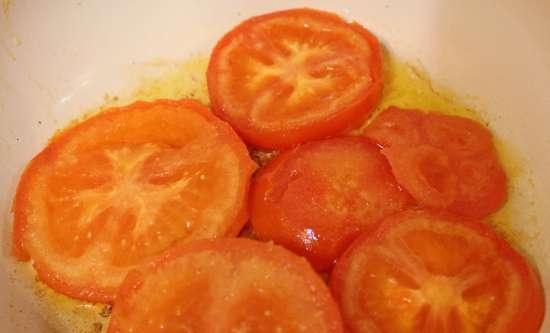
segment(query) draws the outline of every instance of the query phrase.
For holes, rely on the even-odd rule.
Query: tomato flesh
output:
[[[250,145],[266,148],[285,148],[301,142],[334,134],[360,125],[372,111],[381,94],[382,81],[380,48],[377,39],[364,28],[355,23],[349,24],[336,15],[309,9],[298,9],[278,12],[252,18],[245,21],[224,36],[213,50],[207,73],[209,91],[214,111],[222,118],[228,121]]]
[[[304,260],[276,245],[245,239],[220,239],[199,241],[175,247],[147,266],[129,274],[116,298],[108,333],[143,332],[322,332],[330,333],[343,332],[342,324],[338,309],[326,285]]]
[[[455,201],[457,196],[458,178],[453,169],[449,158],[445,151],[428,145],[420,145],[411,147],[402,145],[397,145],[384,150],[386,157],[387,156],[397,181],[405,188],[409,191],[412,196],[421,203],[427,206],[437,208],[447,208]]]
[[[445,115],[435,112],[426,113],[416,110],[390,107],[379,115],[365,130],[365,135],[376,142],[388,158],[397,181],[424,207],[443,209],[459,215],[475,218],[482,218],[498,210],[507,200],[507,179],[500,162],[489,131],[479,123],[465,118]]]
[[[385,219],[378,229],[359,238],[339,260],[331,278],[331,287],[336,298],[340,304],[344,319],[353,333],[366,332],[390,332],[395,333],[418,332],[477,332],[510,333],[515,332],[536,333],[541,325],[544,312],[544,297],[539,279],[527,262],[501,238],[486,226],[477,222],[469,222],[424,211],[406,211]]]
[[[342,137],[311,142],[282,153],[267,165],[254,180],[251,198],[251,220],[255,233],[262,239],[275,241],[308,258],[315,268],[322,270],[329,268],[333,262],[359,233],[371,228],[382,218],[406,208],[410,202],[410,196],[398,186],[384,157],[370,141],[360,137]]]
[[[217,119],[204,107],[195,102],[183,100],[133,104],[127,107],[106,111],[62,132],[32,161],[22,177],[14,205],[15,218],[14,231],[16,253],[29,254],[42,280],[58,291],[77,298],[95,301],[110,301],[128,270],[177,242],[228,235],[236,235],[246,220],[245,206],[249,180],[254,167],[243,144],[227,125]]]

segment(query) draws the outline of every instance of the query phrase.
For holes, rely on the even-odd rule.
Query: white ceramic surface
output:
[[[534,237],[523,247],[537,264],[550,295],[550,147],[550,2],[546,0],[455,1],[431,0],[419,1],[399,0],[315,1],[218,1],[176,0],[170,1],[4,0],[0,18],[0,203],[2,254],[0,261],[0,332],[48,332],[46,326],[29,304],[30,293],[10,277],[10,262],[8,246],[11,218],[9,207],[18,177],[25,164],[47,141],[54,131],[89,108],[101,104],[105,93],[117,93],[126,89],[133,79],[127,69],[134,64],[157,59],[181,60],[197,52],[207,53],[221,34],[248,16],[282,8],[307,6],[330,10],[360,22],[373,31],[392,52],[422,65],[436,82],[441,82],[460,94],[478,96],[475,105],[482,108],[495,133],[521,153],[524,162],[525,182],[533,181],[517,205],[533,200],[535,204],[524,207],[525,214],[514,214],[514,225]],[[549,319],[541,332],[550,332]]]

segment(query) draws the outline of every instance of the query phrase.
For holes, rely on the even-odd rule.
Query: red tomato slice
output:
[[[200,240],[172,248],[150,264],[130,273],[122,285],[115,301],[108,333],[157,332],[288,332],[335,333],[343,332],[342,322],[337,306],[323,281],[304,260],[281,247],[268,243],[245,239]]]
[[[308,9],[294,9],[263,15],[246,20],[224,36],[213,50],[207,72],[208,87],[213,108],[217,115],[228,121],[249,144],[265,148],[284,148],[309,140],[325,137],[361,125],[373,110],[381,95],[382,87],[382,59],[378,39],[357,23],[349,23],[334,14]]]
[[[409,203],[411,197],[396,184],[386,160],[371,142],[361,137],[344,137],[311,142],[282,153],[263,169],[254,181],[251,196],[251,221],[255,232],[261,239],[274,241],[308,258],[317,270],[327,269],[359,233],[372,227],[379,219],[404,209]]]
[[[468,332],[473,333],[536,333],[540,328],[544,314],[544,297],[541,284],[536,274],[523,257],[486,225],[476,222],[465,222],[423,211],[407,211],[386,219],[376,231],[368,233],[356,240],[339,260],[333,272],[330,283],[332,291],[340,305],[343,318],[352,333],[372,332],[393,333],[425,332],[452,333]]]
[[[228,235],[236,236],[247,219],[246,208],[249,179],[255,167],[248,155],[247,149],[228,125],[218,119],[205,107],[193,101],[164,101],[149,103],[139,102],[129,106],[104,112],[62,132],[32,161],[21,178],[14,204],[14,252],[21,260],[30,254],[41,280],[57,291],[73,297],[91,301],[111,302],[127,271],[177,242]]]
[[[379,144],[387,157],[397,180],[422,206],[447,210],[456,214],[477,218],[482,218],[499,209],[507,199],[507,183],[506,176],[499,161],[492,139],[491,133],[479,123],[465,118],[445,115],[434,112],[427,113],[417,110],[401,109],[392,107],[379,115],[365,130],[365,135]]]

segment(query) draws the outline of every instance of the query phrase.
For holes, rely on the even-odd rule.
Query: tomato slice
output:
[[[366,129],[364,134],[379,144],[391,164],[393,172],[397,180],[422,206],[447,210],[456,214],[476,218],[482,218],[499,209],[507,199],[507,179],[499,160],[489,130],[475,121],[460,117],[444,115],[436,112],[427,113],[417,110],[390,107],[379,115]]]
[[[349,23],[334,14],[308,9],[294,9],[253,17],[243,22],[225,35],[214,48],[207,71],[208,88],[214,112],[231,124],[247,143],[262,148],[284,148],[309,140],[321,138],[361,125],[372,112],[381,95],[382,87],[382,59],[378,39],[357,23]]]
[[[261,239],[274,241],[308,258],[315,268],[321,271],[330,267],[335,259],[340,255],[359,233],[370,228],[383,217],[405,209],[410,202],[410,197],[396,182],[385,158],[370,141],[360,137],[342,137],[311,142],[282,153],[263,169],[253,183],[251,198],[251,220],[254,231]]]
[[[203,240],[177,246],[148,265],[131,272],[122,285],[115,301],[108,333],[157,332],[296,332],[332,333],[344,332],[338,308],[325,284],[304,260],[281,247],[268,243],[239,238],[227,239]]]
[[[104,112],[64,131],[52,139],[50,143],[30,164],[21,178],[14,204],[14,252],[21,260],[30,254],[40,278],[55,290],[73,297],[91,301],[111,302],[127,271],[177,242],[228,235],[236,236],[247,219],[246,208],[249,179],[255,168],[244,145],[228,125],[216,118],[206,107],[190,100],[176,101],[161,100],[151,103],[138,102],[129,106]]]
[[[465,221],[424,211],[406,211],[386,219],[376,231],[368,233],[356,240],[336,264],[330,283],[332,291],[340,305],[343,318],[352,333],[370,332],[391,333],[427,332],[454,333],[464,332],[475,333],[536,333],[540,328],[544,314],[544,296],[539,278],[523,257],[519,254],[505,241],[484,224]]]

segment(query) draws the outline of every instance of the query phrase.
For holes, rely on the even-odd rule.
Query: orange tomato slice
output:
[[[226,34],[218,43],[212,53],[207,73],[208,88],[213,108],[216,113],[231,124],[247,143],[262,148],[284,148],[309,140],[325,137],[360,125],[370,114],[381,95],[382,85],[382,59],[378,39],[357,23],[349,23],[334,14],[308,9],[292,9],[268,14],[248,19]]]
[[[544,314],[544,296],[539,278],[523,257],[519,254],[503,239],[482,223],[465,221],[424,211],[406,211],[386,219],[376,231],[367,233],[356,240],[339,260],[333,272],[330,283],[333,293],[340,305],[344,320],[352,333],[374,332],[389,333],[437,332],[442,333],[518,333],[536,333],[540,328]]]
[[[108,333],[157,332],[283,332],[340,333],[344,331],[338,308],[325,284],[304,260],[279,246],[241,238],[235,239],[204,240],[176,246],[148,265],[130,273],[122,285],[115,301]]]
[[[84,300],[105,302],[112,301],[119,285],[129,270],[176,243],[205,238],[236,235],[247,220],[246,203],[249,180],[255,166],[250,159],[246,148],[229,126],[212,115],[207,108],[191,100],[174,101],[163,100],[150,103],[139,102],[126,107],[105,111],[58,134],[41,153],[33,159],[21,178],[14,204],[14,253],[21,259],[32,258],[40,279],[59,292]]]

